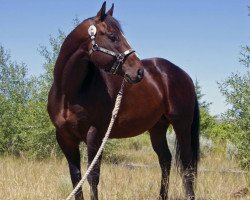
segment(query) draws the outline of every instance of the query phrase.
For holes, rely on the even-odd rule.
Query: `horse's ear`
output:
[[[102,6],[100,10],[98,11],[97,16],[102,22],[104,20],[106,16],[105,11],[106,13],[106,1],[105,1]]]
[[[112,8],[111,6],[110,10],[105,14],[108,15],[112,16],[113,14],[114,7],[114,3],[112,3]]]

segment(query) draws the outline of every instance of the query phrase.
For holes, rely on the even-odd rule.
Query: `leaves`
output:
[[[231,107],[224,115],[224,120],[233,125],[235,131],[230,131],[231,136],[230,138],[235,145],[236,145],[239,150],[239,157],[241,161],[242,166],[246,168],[250,169],[250,129],[249,131],[250,123],[250,73],[249,69],[250,59],[250,49],[247,45],[246,47],[242,47],[242,51],[240,61],[241,64],[247,68],[246,74],[237,73],[233,73],[223,82],[219,84],[219,88],[222,94],[226,97],[226,101]]]
[[[201,134],[202,134],[207,137],[213,138],[212,131],[213,128],[216,124],[216,118],[209,113],[209,107],[211,104],[211,103],[204,100],[203,101],[204,94],[202,94],[201,89],[201,85],[200,87],[199,83],[197,79],[195,82],[195,87],[197,98],[199,103],[200,111],[200,126]]]
[[[45,57],[46,54],[47,61],[45,70],[47,69],[43,75],[39,77],[29,77],[27,68],[24,63],[19,64],[12,61],[9,53],[0,45],[0,154],[4,153],[13,154],[18,156],[24,154],[30,157],[41,158],[48,157],[52,152],[56,152],[58,148],[55,138],[54,128],[51,123],[47,113],[47,97],[52,78],[52,73],[53,63],[50,63],[49,51],[43,51]],[[60,48],[58,44],[54,49]],[[56,44],[54,39],[52,44]],[[52,55],[54,59],[57,55]]]

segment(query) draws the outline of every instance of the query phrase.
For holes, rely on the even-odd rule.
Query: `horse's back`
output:
[[[166,75],[169,81],[173,81],[175,82],[179,80],[177,79],[181,79],[186,82],[186,81],[190,83],[189,84],[193,85],[192,79],[190,77],[185,71],[176,65],[169,61],[163,58],[161,58],[155,57],[157,58],[153,58],[143,59],[142,62],[145,68],[151,73],[157,72],[160,73],[163,78],[164,78]]]

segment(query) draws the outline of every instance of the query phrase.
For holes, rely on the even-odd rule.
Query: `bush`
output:
[[[240,62],[246,67],[246,71],[244,74],[240,73],[232,73],[226,80],[219,84],[219,88],[222,93],[226,98],[227,103],[231,105],[231,107],[224,115],[224,121],[227,121],[233,128],[233,130],[229,131],[230,135],[230,141],[237,147],[238,151],[238,157],[243,168],[250,169],[250,129],[249,131],[250,123],[250,73],[249,69],[250,63],[250,48],[247,46],[242,48],[242,58],[240,58]]]

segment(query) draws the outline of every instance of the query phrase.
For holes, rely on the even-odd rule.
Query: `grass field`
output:
[[[53,158],[43,161],[34,161],[23,158],[14,158],[9,156],[0,158],[0,199],[9,200],[44,200],[65,199],[67,195],[71,192],[71,183],[69,177],[67,162],[63,159],[57,159]],[[117,152],[119,156],[125,158],[118,164],[102,163],[101,176],[99,188],[99,194],[100,200],[156,200],[159,192],[160,176],[160,170],[157,159],[152,149],[146,145],[139,145],[140,147],[132,148],[128,146]],[[201,159],[198,176],[196,191],[197,200],[219,200],[240,199],[245,200],[250,199],[249,190],[243,173],[239,172],[240,170],[234,161],[229,161],[219,154],[212,153]],[[169,194],[171,200],[180,200],[184,199],[184,194],[180,177],[176,171],[172,166]],[[87,183],[84,183],[84,197],[89,200],[89,187]],[[84,173],[86,164],[83,158],[82,170]]]

